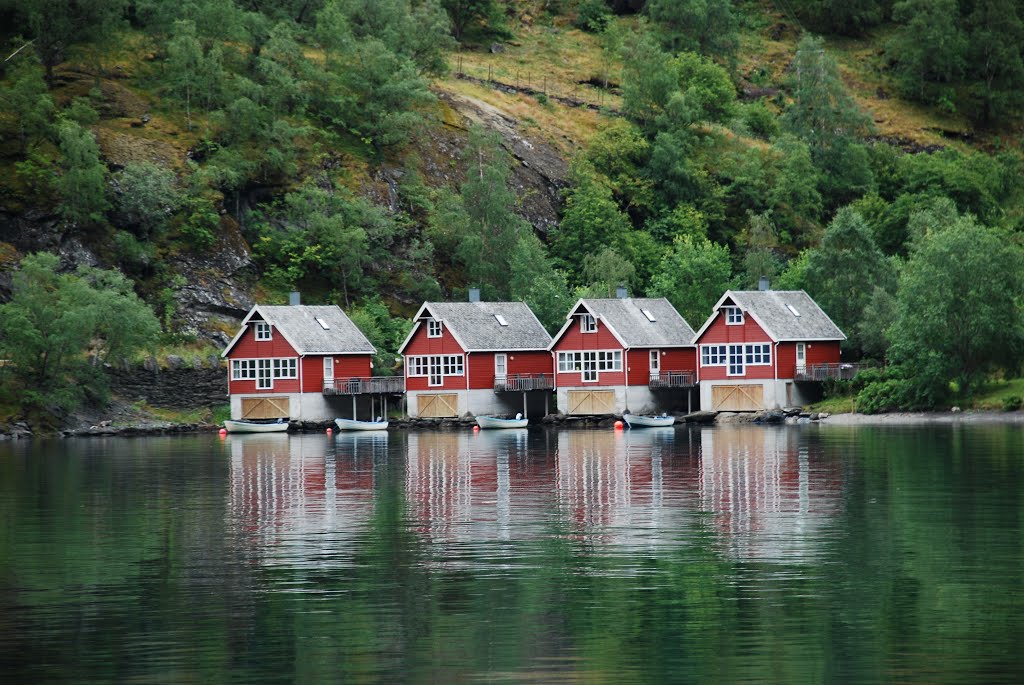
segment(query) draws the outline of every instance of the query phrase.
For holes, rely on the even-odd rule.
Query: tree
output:
[[[564,323],[566,312],[572,303],[565,273],[555,268],[542,243],[533,233],[529,232],[520,237],[509,261],[510,274],[509,279],[510,296],[526,303],[550,333],[554,333]]]
[[[26,58],[19,60],[13,72],[11,85],[0,93],[0,104],[5,112],[12,114],[17,124],[21,145],[21,153],[27,152],[33,142],[44,137],[49,130],[55,105],[48,93],[41,69]]]
[[[114,175],[115,205],[122,222],[132,229],[138,237],[147,238],[153,233],[163,228],[171,216],[181,206],[181,197],[174,172],[164,167],[160,167],[148,162],[131,162],[126,164],[123,170]]]
[[[24,258],[13,280],[12,296],[9,302],[0,306],[0,354],[11,361],[10,374],[18,394],[27,404],[49,409],[72,409],[88,394],[101,397],[105,389],[103,379],[86,355],[91,352],[96,362],[124,357],[150,344],[159,332],[159,325],[153,313],[132,291],[130,282],[119,273],[94,269],[82,269],[76,274],[58,274],[59,259],[50,253],[38,253]]]
[[[652,21],[654,31],[665,49],[674,54],[685,51],[696,52],[722,59],[731,64],[734,60],[738,44],[737,23],[732,11],[732,0],[647,0],[645,11]]]
[[[912,378],[919,403],[935,406],[948,394],[950,381],[956,382],[962,394],[969,395],[993,368],[1015,368],[1024,357],[1024,309],[1020,306],[1024,293],[1024,256],[1020,247],[1004,232],[978,224],[972,217],[966,216],[947,226],[926,234],[911,253],[899,281],[896,319],[891,331],[890,361],[904,369],[906,378]]]
[[[941,94],[935,88],[935,84],[951,84],[962,76],[966,64],[967,40],[960,24],[959,8],[956,0],[905,0],[893,6],[893,18],[902,25],[888,48],[895,60],[901,89],[910,96],[922,101],[935,101]]]
[[[845,345],[857,351],[862,351],[857,329],[875,286],[893,291],[895,275],[889,262],[873,242],[869,227],[860,214],[846,207],[838,212],[825,231],[821,244],[808,252],[808,261],[803,277],[804,287],[830,317],[848,336]]]
[[[566,192],[566,201],[562,220],[557,228],[553,230],[550,237],[552,253],[562,267],[570,273],[574,284],[581,282],[583,260],[589,255],[594,255],[608,247],[622,246],[624,235],[632,229],[627,216],[620,211],[606,182],[585,164],[576,164],[571,170],[572,186]]]
[[[586,292],[583,296],[601,298],[614,297],[618,286],[628,286],[633,279],[636,270],[634,266],[628,259],[612,248],[606,248],[597,253],[586,255],[583,261],[583,280]]]
[[[748,225],[745,237],[747,248],[743,258],[744,280],[740,287],[752,288],[757,285],[761,277],[766,277],[772,282],[781,270],[781,262],[774,252],[778,247],[778,238],[776,228],[768,212],[760,214],[749,213]]]
[[[818,30],[850,36],[858,36],[863,34],[865,30],[880,23],[884,19],[886,3],[879,0],[797,0],[798,13],[806,18]]]
[[[18,12],[34,41],[34,47],[44,67],[46,82],[52,87],[54,83],[54,68],[64,60],[71,45],[107,38],[116,31],[122,20],[128,0],[16,0],[15,4]]]
[[[686,236],[674,240],[672,250],[664,259],[648,290],[648,297],[666,297],[686,320],[696,329],[701,325],[712,312],[712,307],[731,285],[731,258],[728,248],[705,239],[697,239]]]
[[[973,10],[966,19],[969,29],[967,73],[968,88],[974,117],[982,122],[991,122],[1001,116],[1015,111],[1024,100],[1021,90],[1024,85],[1024,56],[1021,51],[1024,44],[1024,23],[1020,15],[1020,4],[1014,0],[975,0]]]
[[[462,41],[469,28],[482,27],[500,22],[501,17],[499,8],[494,0],[442,0],[442,4],[451,21],[452,32],[456,40]]]
[[[57,183],[62,199],[60,207],[62,215],[69,221],[85,224],[95,224],[103,220],[103,213],[109,206],[106,197],[106,187],[107,169],[100,159],[99,149],[93,134],[76,123],[64,120],[59,126],[59,138],[62,157],[62,172]]]

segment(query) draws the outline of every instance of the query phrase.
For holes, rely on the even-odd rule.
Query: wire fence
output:
[[[511,94],[524,94],[542,100],[554,101],[567,106],[602,111],[613,114],[618,114],[621,100],[617,87],[593,78],[582,81],[575,81],[570,84],[551,78],[548,74],[525,70],[496,69],[491,65],[483,65],[464,62],[462,55],[457,55],[453,72],[455,78],[472,82]]]

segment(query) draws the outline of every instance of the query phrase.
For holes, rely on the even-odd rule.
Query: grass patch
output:
[[[203,407],[187,410],[179,410],[151,407],[143,404],[141,410],[157,420],[175,424],[193,424],[197,423],[218,424],[223,423],[224,419],[230,418],[230,405],[220,405],[213,407]]]
[[[851,413],[855,412],[856,396],[845,396],[841,397],[833,397],[824,399],[819,402],[811,404],[807,409],[811,412],[815,412],[820,413],[824,412],[832,414]]]
[[[971,409],[995,411],[1004,411],[1007,402],[1013,397],[1024,398],[1024,377],[1014,379],[993,381],[986,385],[984,389],[976,395],[971,402]]]

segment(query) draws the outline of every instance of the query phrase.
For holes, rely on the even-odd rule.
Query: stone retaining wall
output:
[[[108,368],[111,392],[126,401],[143,401],[155,407],[183,410],[228,404],[227,371],[219,366],[212,368],[207,367],[195,368],[175,364],[163,369],[151,362],[142,367],[134,367],[127,369]]]

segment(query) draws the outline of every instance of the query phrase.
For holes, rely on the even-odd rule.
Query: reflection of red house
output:
[[[251,418],[256,419],[286,417],[298,420],[328,420],[353,411],[347,402],[342,408],[331,406],[332,399],[338,395],[357,393],[346,389],[360,386],[359,379],[370,379],[374,347],[338,306],[277,306],[257,305],[244,317],[240,330],[222,353],[229,363],[229,391],[232,419]]]
[[[467,413],[482,414],[541,414],[544,410],[547,396],[553,385],[551,374],[551,359],[547,349],[550,337],[528,306],[521,302],[470,302],[425,302],[416,315],[414,328],[398,352],[404,355],[408,407],[410,415],[424,417],[456,417]]]
[[[580,299],[570,311],[565,326],[557,333],[551,345],[555,367],[558,407],[567,414],[604,414],[630,411],[641,413],[687,408],[690,390],[695,384],[696,355],[692,342],[693,330],[665,298],[622,298],[610,299]]]
[[[717,411],[749,411],[801,404],[806,400],[800,381],[813,379],[813,369],[838,370],[840,359],[840,343],[846,336],[804,291],[759,291],[727,291],[715,306],[713,313],[695,336],[699,357],[698,375],[702,408]]]

